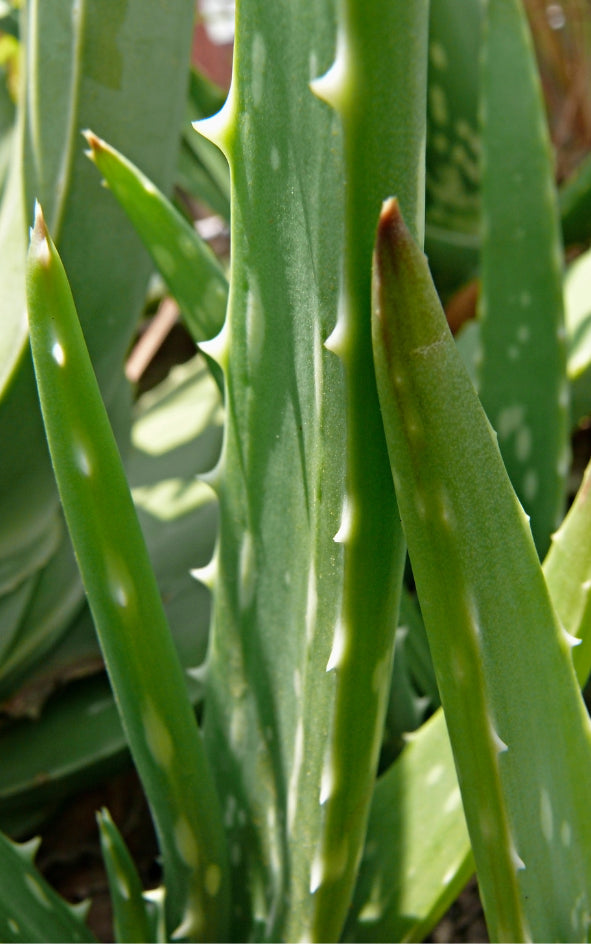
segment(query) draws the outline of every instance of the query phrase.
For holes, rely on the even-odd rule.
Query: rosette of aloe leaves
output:
[[[172,176],[159,178],[138,145],[164,136],[155,124],[120,139],[79,103],[125,86],[140,26],[127,3],[112,2],[109,43],[94,43],[96,5],[28,4],[23,102],[4,194],[5,245],[14,255],[11,292],[26,305],[40,416],[27,349],[7,371],[7,410],[25,381],[29,392],[7,436],[44,456],[32,502],[22,449],[6,460],[6,542],[12,568],[29,567],[17,588],[42,566],[41,548],[63,513],[115,700],[99,697],[122,725],[105,724],[94,745],[77,745],[68,759],[79,773],[97,770],[101,745],[112,758],[127,743],[150,805],[161,853],[162,885],[147,891],[108,811],[98,816],[117,941],[421,941],[476,869],[489,934],[494,941],[587,941],[591,918],[591,731],[582,693],[591,663],[587,609],[591,556],[586,477],[565,519],[571,426],[591,409],[586,332],[591,281],[586,254],[565,273],[562,230],[589,194],[578,180],[559,203],[532,42],[520,0],[378,0],[369,6],[357,0],[238,0],[232,85],[222,109],[183,135],[181,168],[198,167],[203,196],[217,212],[227,212],[223,154],[228,164],[232,259],[227,272],[165,195]],[[98,293],[107,287],[117,301],[134,262],[117,242],[120,225],[100,224],[91,207],[102,177],[105,214],[127,213],[200,346],[198,360],[137,408],[132,450],[124,465],[104,406],[118,386],[131,328]],[[7,941],[92,940],[84,920],[51,890],[33,866],[34,846],[1,841],[0,934]],[[44,103],[57,94],[42,69],[41,19],[57,28],[68,9],[69,44],[45,66],[69,103],[64,134],[51,138]],[[203,603],[166,614],[167,589],[186,576],[186,553],[173,559],[175,544],[193,553],[194,578],[211,591],[211,622],[205,644]],[[478,274],[479,316],[454,342],[439,300]],[[34,751],[42,752],[52,725],[77,724],[66,702],[26,730]],[[169,67],[182,93],[187,23],[167,10],[164,21],[177,42]],[[165,537],[150,522],[173,491],[177,515]],[[24,759],[25,730],[16,727],[0,743],[4,757]],[[7,329],[7,353],[26,332],[17,303]],[[150,480],[137,455],[141,447],[167,459]],[[31,781],[13,774],[11,802],[35,797]],[[178,443],[192,443],[191,468],[172,475]],[[173,158],[182,118],[178,94],[170,147]],[[87,322],[84,297],[93,279],[97,287]],[[113,261],[101,261],[92,241],[100,239]],[[170,89],[157,82],[165,120]],[[25,219],[32,227],[24,279]],[[100,714],[93,693],[83,723]],[[181,498],[201,513],[185,521]],[[48,472],[41,416],[57,487]],[[184,670],[204,657],[197,681]],[[434,264],[435,285],[422,247],[425,239]],[[106,61],[110,82],[96,79]]]

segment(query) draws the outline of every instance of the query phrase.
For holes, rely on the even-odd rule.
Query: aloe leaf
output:
[[[194,5],[190,0],[178,0],[165,10],[158,0],[109,0],[108,10],[85,0],[29,0],[23,32],[27,39],[27,95],[25,114],[24,181],[28,214],[36,197],[47,210],[47,218],[70,277],[73,293],[97,375],[108,404],[141,306],[150,264],[133,230],[109,196],[96,185],[96,177],[81,148],[80,131],[90,126],[141,165],[158,187],[171,186],[178,148],[178,136],[185,106]],[[109,312],[109,331],[105,331],[105,312]]]
[[[33,864],[34,856],[39,844],[38,839],[19,845],[13,843],[0,833],[0,869],[2,876],[0,887],[0,937],[3,942],[55,943],[96,942],[90,931],[74,909],[67,904],[45,881]]]
[[[572,657],[579,684],[583,689],[588,679],[591,669],[591,509],[588,497],[591,486],[591,463],[586,470],[583,480],[568,514],[558,530],[553,534],[551,545],[543,564],[544,574],[555,610],[566,631],[581,643],[572,649]]]
[[[383,208],[378,231],[375,262],[374,355],[396,492],[450,736],[490,934],[495,940],[558,939],[574,942],[586,936],[591,885],[591,843],[587,793],[591,775],[591,730],[572,664],[570,639],[564,634],[552,608],[526,518],[507,477],[495,439],[454,344],[436,294],[425,259],[405,227],[395,200]]]
[[[84,135],[90,147],[89,155],[106,181],[109,188],[120,203],[152,256],[157,267],[182,310],[193,337],[198,342],[211,338],[221,330],[225,314],[228,292],[227,280],[223,270],[212,251],[193,228],[144,174],[114,149],[88,130]]]
[[[107,873],[111,902],[113,910],[113,922],[116,942],[123,943],[154,941],[154,932],[148,913],[141,882],[134,863],[124,841],[106,809],[102,809],[97,815],[99,830],[101,850]]]
[[[229,311],[224,330],[208,350],[224,366],[228,417],[222,462],[213,477],[220,497],[220,541],[214,564],[214,622],[207,682],[205,729],[212,762],[217,768],[236,857],[236,934],[265,937],[334,939],[342,927],[362,847],[387,698],[403,555],[399,529],[379,515],[380,496],[392,494],[374,384],[369,336],[370,270],[374,217],[382,198],[395,184],[403,189],[418,229],[422,227],[423,108],[426,78],[426,3],[405,20],[406,4],[381,4],[370,11],[347,7],[342,19],[351,18],[337,64],[346,64],[341,86],[353,93],[348,114],[355,129],[350,141],[349,246],[343,305],[354,311],[345,341],[349,429],[347,501],[343,503],[342,365],[321,348],[334,323],[337,299],[341,209],[338,197],[340,139],[335,118],[309,95],[308,83],[330,64],[335,30],[330,5],[306,4],[293,13],[281,6],[253,2],[238,8],[233,86],[221,116],[199,125],[228,155],[232,178],[232,279]],[[390,67],[382,69],[377,97],[375,67],[388,36],[392,44],[385,60],[397,63],[396,83]],[[409,149],[396,148],[394,127],[411,117]],[[394,31],[408,37],[403,60],[394,55]],[[370,159],[367,137],[383,144],[384,161]],[[318,95],[330,97],[331,79],[313,86]],[[383,114],[393,123],[389,135],[384,135]],[[280,699],[269,680],[282,680]],[[338,65],[331,90],[339,96]],[[242,882],[245,868],[251,878],[250,889]]]
[[[446,296],[475,276],[478,264],[480,209],[480,130],[478,126],[479,61],[482,8],[481,0],[430,0],[426,173],[426,220],[425,243],[435,281],[441,294]]]
[[[383,509],[395,505],[372,364],[370,323],[371,303],[371,258],[377,214],[382,200],[389,193],[398,192],[420,242],[424,232],[424,159],[427,56],[428,3],[382,2],[373,5],[371,15],[359,0],[341,2],[337,54],[332,68],[313,88],[336,109],[342,122],[346,187],[345,202],[345,246],[338,322],[326,346],[339,356],[344,368],[347,434],[346,479],[340,529],[334,539],[344,547],[343,593],[326,672],[335,671],[335,701],[321,784],[320,800],[324,815],[320,840],[312,868],[310,888],[315,894],[313,938],[327,941],[338,935],[343,907],[348,901],[362,848],[384,723],[405,554],[404,541],[396,516],[384,516]]]
[[[30,334],[44,420],[62,502],[112,684],[134,759],[151,806],[162,852],[168,892],[167,913],[169,932],[179,937],[223,935],[227,908],[227,873],[223,835],[217,799],[192,709],[185,693],[183,672],[176,654],[116,446],[92,371],[65,273],[38,208],[29,253],[27,277]]]
[[[365,850],[344,936],[346,942],[421,942],[453,902],[473,872],[474,866],[443,712],[439,710],[411,738],[400,756],[378,780],[373,798]]]
[[[206,350],[224,366],[227,416],[221,462],[210,478],[220,498],[220,539],[209,576],[214,588],[214,609],[206,685],[205,738],[223,802],[233,870],[233,938],[296,939],[310,935],[310,862],[314,855],[322,813],[318,799],[334,685],[326,671],[338,609],[341,552],[333,542],[342,503],[342,377],[339,363],[322,347],[335,322],[340,244],[340,137],[334,114],[311,94],[308,82],[329,65],[333,50],[334,30],[332,3],[274,4],[253,0],[238,6],[233,86],[222,114],[198,125],[227,154],[232,174],[232,282],[227,319],[222,333]]]
[[[63,633],[64,628],[80,607],[82,600],[82,589],[70,543],[63,527],[58,546],[50,560],[37,574],[34,592],[23,615],[11,644],[4,656],[0,670],[0,692],[5,697],[18,686],[25,672],[47,653]]]
[[[28,605],[35,588],[36,582],[35,577],[24,580],[8,593],[4,593],[0,602],[0,665],[2,665],[6,653],[11,647],[18,632],[24,612]]]
[[[568,437],[568,394],[562,284],[563,259],[557,198],[553,182],[553,164],[542,96],[527,19],[520,0],[487,0],[485,17],[482,78],[482,187],[483,191],[482,282],[480,305],[482,359],[479,371],[479,393],[490,420],[498,434],[501,451],[514,488],[531,518],[532,532],[541,557],[546,553],[551,535],[563,517],[569,460]]]
[[[166,380],[138,400],[132,433],[132,447],[127,465],[133,496],[179,656],[186,670],[202,665],[205,658],[210,608],[209,592],[190,576],[190,569],[210,559],[217,529],[217,516],[212,491],[195,480],[195,474],[208,470],[220,452],[222,414],[219,395],[199,355],[174,369]],[[45,704],[56,683],[75,678],[102,663],[93,623],[86,608],[68,627],[68,632],[43,665],[11,699],[8,708],[13,715],[33,715],[43,707],[40,719],[15,722],[0,733],[0,824],[13,835],[19,836],[22,825],[37,827],[49,806],[127,762],[126,742],[108,684],[103,678],[71,683]],[[203,699],[203,685],[187,674],[185,679],[193,706]]]

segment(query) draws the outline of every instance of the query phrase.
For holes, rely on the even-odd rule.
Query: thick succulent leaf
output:
[[[431,930],[462,889],[474,869],[474,865],[443,712],[439,711],[413,735],[397,760],[378,781],[372,803],[366,845],[350,913],[343,940],[351,942],[420,942]]]
[[[106,143],[88,130],[85,135],[90,148],[89,155],[106,181],[109,188],[120,203],[149,251],[159,271],[179,305],[194,339],[201,342],[217,334],[221,330],[224,320],[228,294],[227,278],[215,255],[196,231],[142,172]]]
[[[35,588],[36,581],[33,577],[24,580],[15,588],[8,593],[4,593],[0,601],[0,665],[1,665],[17,634],[24,614]]]
[[[102,809],[97,816],[102,854],[107,873],[111,903],[113,910],[113,921],[115,940],[120,943],[141,943],[154,941],[154,931],[143,895],[142,885],[133,860],[123,839],[106,809]]]
[[[482,3],[476,0],[430,0],[428,93],[427,108],[426,218],[425,243],[435,281],[442,296],[446,296],[474,276],[478,263],[480,208],[480,131],[478,125],[479,58],[481,35]]]
[[[30,333],[42,411],[60,495],[105,660],[131,750],[150,804],[160,842],[168,892],[167,915],[169,930],[180,938],[196,936],[223,936],[227,909],[227,874],[223,833],[216,794],[192,708],[185,692],[183,671],[175,651],[119,455],[85,346],[65,272],[38,207],[28,260],[27,289]]]
[[[479,370],[479,393],[488,416],[499,437],[499,445],[514,488],[531,519],[532,530],[540,556],[546,554],[551,535],[563,516],[569,459],[568,442],[568,394],[562,284],[563,264],[558,206],[553,180],[553,161],[533,46],[521,0],[486,0],[482,79],[482,184],[483,192],[481,320],[481,362]]]
[[[224,804],[234,875],[233,938],[291,939],[309,935],[310,862],[315,853],[320,819],[320,784],[334,683],[326,671],[338,609],[341,552],[332,540],[337,531],[342,498],[342,377],[339,363],[322,347],[335,322],[340,247],[339,134],[334,114],[311,94],[308,82],[331,63],[334,32],[332,2],[275,3],[256,0],[238,7],[233,86],[222,114],[199,126],[223,146],[232,169],[232,289],[226,325],[214,345],[225,372],[227,422],[221,464],[211,477],[220,498],[220,542],[213,562],[214,612],[207,678],[205,728],[206,742]]]
[[[211,491],[194,480],[195,474],[209,469],[218,454],[221,441],[221,413],[219,395],[199,356],[175,368],[164,382],[141,397],[137,405],[128,468],[135,503],[181,663],[186,670],[204,663],[210,610],[209,593],[190,576],[189,570],[208,561],[213,549],[218,519]],[[70,685],[44,706],[40,719],[14,724],[0,733],[0,825],[17,836],[22,825],[38,824],[48,806],[122,764],[127,757],[125,738],[106,679],[94,679]],[[11,700],[10,710],[13,715],[36,714],[57,683],[99,666],[101,658],[92,621],[86,609],[69,627],[65,638],[20,693]],[[186,682],[193,706],[202,699],[203,684],[187,675]]]
[[[46,565],[35,575],[35,587],[12,641],[4,656],[0,670],[0,693],[4,698],[19,685],[25,674],[43,658],[63,633],[65,627],[81,606],[83,593],[71,545],[62,522],[60,522],[60,540],[54,554]]]
[[[543,565],[544,574],[555,610],[565,629],[573,637],[581,641],[580,645],[573,648],[572,657],[579,684],[584,688],[591,671],[591,503],[588,498],[591,487],[591,464],[586,469],[583,480],[568,514],[558,530],[552,537],[552,543]]]
[[[327,672],[335,672],[335,702],[319,795],[324,815],[320,840],[312,868],[310,887],[315,893],[313,937],[321,941],[338,935],[343,906],[348,903],[363,843],[384,723],[405,554],[405,547],[397,516],[385,516],[382,510],[395,505],[372,364],[371,343],[371,262],[376,220],[384,196],[397,192],[420,242],[424,232],[424,157],[427,68],[428,3],[383,2],[373,4],[370,16],[366,4],[355,0],[341,3],[336,61],[330,71],[314,85],[314,90],[336,108],[342,123],[346,187],[344,260],[337,326],[326,346],[340,357],[344,368],[347,439],[345,492],[337,541],[344,547],[343,590]]]
[[[7,943],[67,943],[96,941],[83,921],[77,914],[45,881],[34,865],[33,860],[39,841],[17,846],[0,833],[0,872],[2,876],[0,887],[0,939]]]
[[[576,940],[586,939],[591,891],[591,823],[588,816],[588,786],[591,781],[591,728],[572,665],[571,646],[553,611],[527,520],[510,484],[495,439],[449,332],[425,259],[405,227],[395,200],[385,204],[378,231],[375,266],[374,349],[377,375],[398,501],[452,744],[490,935],[495,940]]]
[[[374,225],[381,199],[394,188],[402,192],[419,231],[422,227],[423,110],[426,79],[426,5],[380,4],[371,10],[344,3],[337,65],[314,88],[318,95],[336,102],[345,130],[348,189],[346,272],[337,271],[342,213],[338,196],[340,138],[334,117],[309,95],[308,82],[328,66],[333,51],[334,29],[331,4],[272,5],[253,2],[238,8],[234,82],[222,116],[205,124],[205,132],[220,143],[229,159],[233,182],[231,303],[225,329],[214,345],[225,372],[228,422],[222,463],[215,477],[220,498],[221,532],[216,560],[215,606],[205,725],[212,762],[216,765],[236,855],[236,935],[334,940],[342,927],[363,842],[388,692],[403,554],[400,530],[380,513],[383,496],[392,496],[372,366],[369,333],[371,251]],[[347,394],[343,398],[342,365],[321,348],[336,319],[338,278],[344,280],[342,336]],[[395,127],[411,119],[410,145],[399,148]],[[347,400],[347,471],[342,469],[343,401]],[[383,160],[370,158],[367,139],[381,143]],[[245,868],[253,879],[250,890],[243,882]],[[393,38],[404,34],[410,41],[400,46]],[[330,346],[340,351],[337,329]],[[378,75],[375,63],[388,63]]]

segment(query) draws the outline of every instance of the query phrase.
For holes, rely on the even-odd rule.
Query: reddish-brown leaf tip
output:
[[[105,148],[105,142],[92,131],[89,129],[84,129],[82,134],[89,146],[89,150],[86,152],[89,158],[93,159],[95,154]]]

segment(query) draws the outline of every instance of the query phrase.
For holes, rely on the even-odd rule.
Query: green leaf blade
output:
[[[395,485],[450,735],[491,936],[498,940],[555,937],[570,941],[586,936],[591,874],[587,788],[591,771],[591,734],[589,720],[576,683],[569,647],[552,609],[527,521],[509,482],[494,437],[449,332],[424,259],[405,228],[395,202],[385,204],[378,232],[375,278],[374,355]]]
[[[480,365],[478,389],[487,414],[497,432],[502,455],[518,496],[531,518],[532,530],[541,558],[547,552],[551,533],[557,528],[564,511],[569,452],[568,436],[569,394],[566,376],[566,356],[562,280],[563,260],[557,196],[553,184],[553,161],[533,48],[521,0],[488,0],[484,20],[482,83],[482,203],[482,286],[480,306],[482,360]]]
[[[327,670],[335,674],[335,698],[320,796],[324,811],[322,831],[312,869],[311,888],[315,894],[313,938],[329,941],[339,935],[339,919],[350,896],[363,845],[384,723],[406,546],[396,517],[383,516],[383,508],[395,504],[372,364],[370,320],[371,306],[371,261],[376,219],[383,198],[397,191],[420,241],[424,231],[424,165],[428,11],[427,3],[386,2],[373,4],[370,15],[365,4],[351,0],[340,4],[339,34],[335,64],[326,75],[313,84],[315,92],[334,106],[342,122],[345,171],[345,242],[338,322],[326,345],[342,360],[345,377],[345,405],[347,432],[344,500],[336,542],[342,545],[344,555],[342,599]],[[405,128],[404,143],[398,133]]]
[[[186,694],[183,674],[170,634],[160,598],[117,449],[90,364],[65,273],[38,210],[28,258],[27,287],[31,341],[46,429],[62,502],[106,662],[131,749],[150,802],[162,850],[168,886],[167,916],[171,934],[177,929],[179,936],[223,935],[226,919],[226,855],[218,803],[193,712]]]
[[[0,870],[2,874],[2,882],[0,888],[0,936],[3,942],[55,943],[95,942],[96,940],[80,917],[48,884],[34,866],[34,857],[39,840],[19,845],[14,843],[0,833]]]
[[[122,837],[106,809],[102,809],[97,815],[102,856],[106,868],[113,911],[113,921],[116,941],[122,943],[140,943],[154,941],[153,932],[143,896],[141,882],[134,863]]]
[[[191,226],[147,177],[121,154],[88,130],[85,135],[90,148],[89,155],[108,184],[109,188],[120,203],[146,246],[184,314],[194,339],[200,343],[218,334],[223,324],[228,294],[227,279],[214,254]]]

